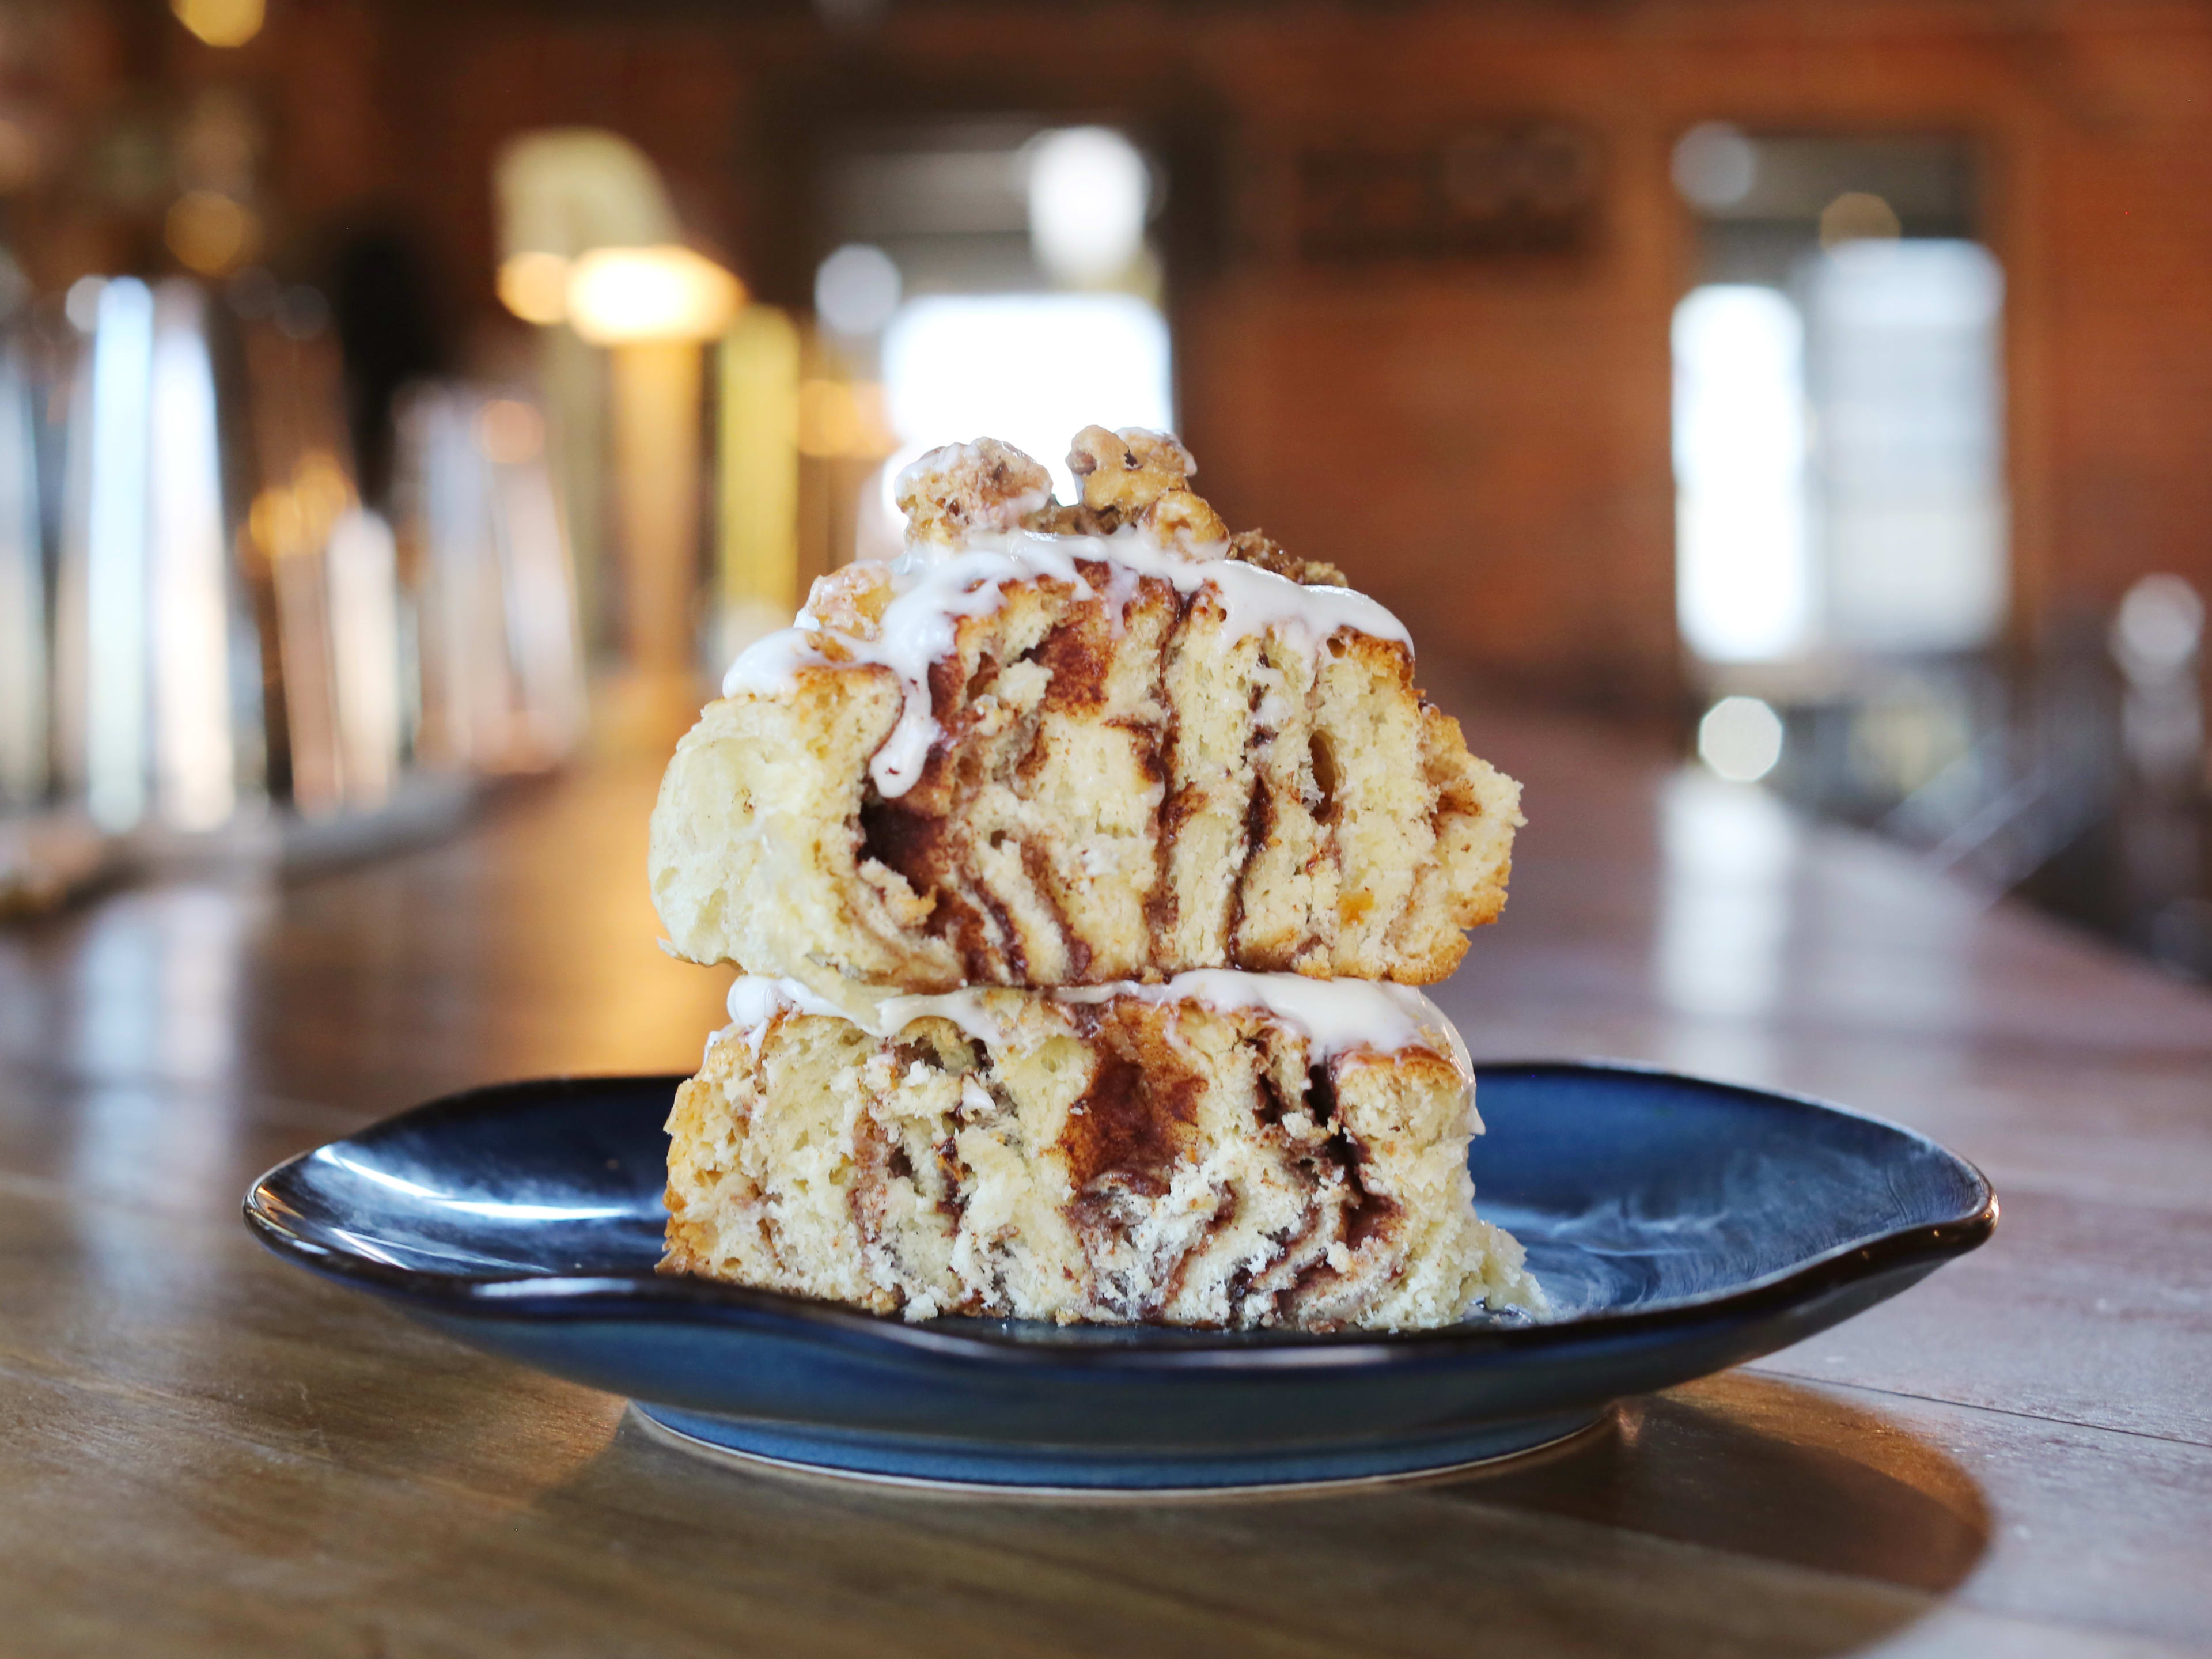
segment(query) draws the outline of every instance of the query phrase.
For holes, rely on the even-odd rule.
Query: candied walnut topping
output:
[[[822,635],[822,648],[836,661],[846,656],[841,638],[871,639],[878,634],[883,615],[896,595],[890,568],[878,562],[858,562],[816,579],[804,609],[817,623]]]
[[[1083,509],[1103,522],[1133,522],[1150,531],[1158,540],[1191,545],[1218,543],[1227,538],[1227,528],[1208,504],[1187,486],[1197,466],[1188,449],[1173,435],[1133,428],[1115,432],[1094,424],[1075,434],[1067,460],[1071,471],[1081,481]]]
[[[1168,491],[1184,489],[1197,467],[1188,450],[1175,436],[1133,428],[1117,432],[1093,424],[1074,435],[1066,463],[1081,484],[1084,506],[1095,509],[1115,508],[1131,519]]]
[[[1213,508],[1188,486],[1197,467],[1188,448],[1175,435],[1134,428],[1115,431],[1093,424],[1075,435],[1067,460],[1083,490],[1080,501],[1065,505],[1054,499],[1045,470],[1024,452],[988,437],[932,451],[905,471],[897,482],[897,501],[908,516],[911,539],[954,544],[964,529],[1024,529],[1046,534],[1105,536],[1133,525],[1161,544],[1207,557],[1220,556],[1249,563],[1304,585],[1350,585],[1334,564],[1295,557],[1256,530],[1231,536]],[[855,593],[847,603],[859,603],[871,625],[882,608],[871,595]]]
[[[1330,562],[1300,558],[1290,554],[1261,532],[1249,531],[1230,537],[1228,559],[1249,563],[1308,586],[1322,585],[1346,586],[1350,585],[1342,570]]]
[[[951,544],[963,529],[1014,530],[1052,502],[1050,478],[1044,468],[1021,450],[995,439],[981,438],[968,443],[948,445],[926,453],[901,473],[896,483],[896,503],[907,514],[911,537]]]
[[[1138,522],[1162,543],[1179,543],[1188,547],[1217,545],[1228,538],[1226,526],[1206,501],[1186,488],[1164,493],[1139,516]]]

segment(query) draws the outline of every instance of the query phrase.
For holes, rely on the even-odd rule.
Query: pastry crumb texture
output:
[[[987,1042],[945,1018],[922,1017],[884,1038],[837,1016],[781,1010],[758,1027],[723,1031],[671,1114],[666,1271],[689,1273],[922,1319],[953,1313],[1059,1321],[1227,1327],[1415,1328],[1453,1323],[1480,1310],[1541,1315],[1545,1301],[1513,1238],[1476,1217],[1466,1152],[1480,1127],[1468,1079],[1451,1058],[1424,1048],[1344,1054],[1316,1065],[1304,1035],[1266,1013],[1119,996],[1073,1006],[1030,992],[989,991],[981,999],[996,1030]]]

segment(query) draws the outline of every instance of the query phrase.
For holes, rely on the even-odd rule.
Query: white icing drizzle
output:
[[[1387,1055],[1420,1048],[1445,1057],[1471,1083],[1473,1073],[1469,1054],[1454,1026],[1426,996],[1414,988],[1383,982],[1316,979],[1293,974],[1202,969],[1181,974],[1159,985],[1121,981],[1099,986],[1061,988],[1036,994],[1065,1005],[1093,1005],[1124,997],[1158,1005],[1188,1001],[1221,1014],[1256,1010],[1305,1036],[1314,1064],[1362,1051]],[[763,1030],[779,1012],[817,1014],[845,1018],[881,1040],[894,1036],[915,1020],[933,1017],[947,1019],[973,1038],[993,1046],[1004,1042],[1004,1026],[990,1009],[992,996],[1024,994],[975,987],[938,994],[895,994],[840,1006],[793,979],[746,975],[735,981],[729,994],[730,1033],[742,1036],[757,1053]]]
[[[1218,545],[1193,556],[1162,545],[1130,526],[1108,537],[1056,535],[1025,531],[972,532],[958,550],[916,544],[890,567],[894,595],[872,639],[839,635],[843,665],[875,664],[890,667],[900,678],[904,698],[898,724],[871,761],[871,775],[884,798],[902,796],[919,778],[940,730],[932,714],[929,665],[952,652],[958,620],[998,609],[1006,584],[1048,577],[1069,584],[1081,599],[1100,597],[1081,574],[1078,561],[1104,563],[1110,572],[1104,595],[1117,628],[1143,577],[1160,577],[1185,595],[1209,588],[1224,612],[1225,631],[1234,638],[1268,633],[1314,653],[1345,629],[1412,647],[1406,627],[1381,604],[1348,587],[1301,584],[1257,566],[1225,558]],[[734,661],[723,681],[723,695],[788,693],[801,666],[829,663],[820,621],[802,610],[793,627],[757,641]]]
[[[1121,984],[1105,988],[1074,988],[1053,994],[1062,1000],[1095,1001],[1121,994],[1158,1004],[1190,1000],[1219,1014],[1255,1009],[1305,1035],[1316,1062],[1364,1049],[1387,1054],[1423,1047],[1449,1059],[1463,1076],[1472,1079],[1472,1061],[1459,1032],[1434,1004],[1417,988],[1388,982],[1314,978],[1290,973],[1254,973],[1230,969],[1185,971],[1158,985]]]

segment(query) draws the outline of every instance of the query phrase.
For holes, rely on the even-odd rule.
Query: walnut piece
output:
[[[816,580],[809,594],[804,611],[817,625],[822,635],[823,653],[833,660],[844,660],[848,654],[840,642],[841,639],[871,640],[878,634],[883,615],[896,595],[894,580],[889,565],[872,561],[848,565]]]
[[[1102,521],[1137,523],[1161,542],[1195,545],[1219,543],[1227,538],[1226,527],[1210,506],[1187,486],[1197,466],[1188,450],[1173,435],[1133,428],[1115,432],[1094,424],[1076,434],[1066,462],[1082,484],[1082,508]]]
[[[1175,436],[1133,428],[1115,432],[1094,424],[1076,434],[1066,461],[1081,484],[1084,506],[1097,510],[1114,508],[1130,520],[1168,491],[1183,489],[1197,468],[1188,449]]]
[[[1021,527],[1026,519],[1048,507],[1052,501],[1049,476],[1042,466],[1020,450],[995,439],[980,438],[969,443],[947,445],[925,453],[900,474],[896,487],[896,503],[907,514],[911,538],[953,544],[963,530],[1009,531]]]
[[[1259,531],[1240,532],[1229,538],[1228,559],[1257,566],[1304,585],[1351,586],[1343,572],[1332,563],[1300,558],[1289,553]]]
[[[1138,523],[1162,544],[1180,544],[1187,547],[1217,546],[1229,538],[1225,524],[1205,500],[1186,488],[1167,491],[1139,515]]]

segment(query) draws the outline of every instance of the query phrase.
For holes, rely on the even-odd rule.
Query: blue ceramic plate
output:
[[[1300,1485],[1431,1474],[1552,1443],[1596,1422],[1620,1397],[1662,1389],[1796,1343],[1900,1291],[1990,1235],[1997,1202],[1979,1171],[1918,1133],[1816,1102],[1615,1065],[1533,1064],[1482,1067],[1478,1094],[1487,1131],[1473,1152],[1480,1212],[1518,1236],[1557,1312],[1544,1324],[1487,1322],[1397,1335],[1198,1332],[945,1318],[918,1325],[770,1292],[659,1275],[667,1111],[677,1078],[559,1079],[496,1085],[435,1102],[279,1165],[246,1195],[246,1220],[276,1253],[341,1283],[381,1296],[467,1344],[633,1400],[663,1430],[743,1456],[881,1480],[1006,1488],[1152,1492]]]

